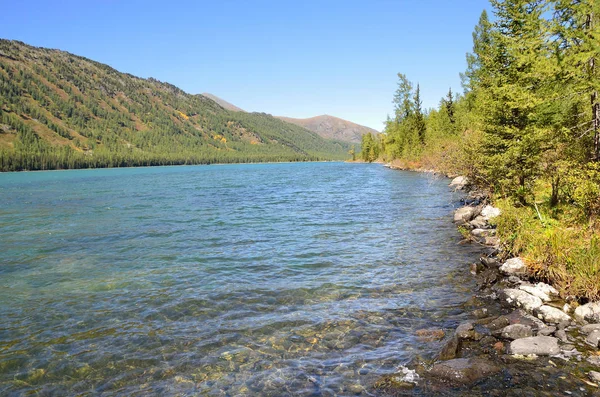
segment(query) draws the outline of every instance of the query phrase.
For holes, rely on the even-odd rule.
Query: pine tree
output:
[[[422,111],[422,102],[420,96],[420,87],[418,83],[414,96],[414,102],[413,123],[413,127],[418,137],[420,144],[423,145],[425,144],[425,137],[426,127],[424,117]]]
[[[491,37],[490,60],[483,60],[477,77],[479,82],[478,96],[480,96],[479,109],[483,116],[484,145],[486,157],[487,177],[507,194],[512,192],[524,205],[531,190],[535,178],[540,172],[540,157],[544,149],[543,141],[548,131],[536,124],[538,113],[537,108],[543,100],[538,91],[549,69],[549,58],[545,44],[546,29],[542,16],[546,9],[544,1],[518,0],[491,0],[497,17]]]

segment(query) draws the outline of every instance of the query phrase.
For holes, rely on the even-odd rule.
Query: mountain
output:
[[[202,95],[212,100],[218,104],[222,107],[227,110],[241,112],[245,112],[244,110],[212,94],[208,93],[203,93],[200,95]]]
[[[203,95],[191,95],[172,85],[152,78],[144,79],[120,72],[106,65],[59,50],[32,47],[18,41],[0,40],[0,171],[20,170],[184,164],[273,161],[339,160],[347,158],[350,144],[323,139],[315,133],[265,114],[230,111]]]
[[[325,139],[330,139],[354,143],[361,143],[361,137],[367,133],[378,134],[379,132],[371,128],[350,122],[333,116],[325,115],[313,117],[312,118],[300,119],[281,116],[275,116],[284,121],[300,126],[309,130],[315,132]],[[203,93],[202,95],[213,100],[227,110],[236,111],[244,111],[244,110],[216,96],[209,93]]]
[[[362,135],[369,133],[378,134],[379,132],[371,128],[357,124],[329,115],[323,115],[310,118],[300,119],[278,116],[277,117],[282,120],[302,127],[314,132],[327,139],[333,139],[346,142],[360,143]]]

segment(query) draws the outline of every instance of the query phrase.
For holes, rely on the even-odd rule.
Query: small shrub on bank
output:
[[[507,199],[500,200],[496,203],[503,211],[501,216],[497,218],[498,234],[502,241],[507,252],[511,255],[523,257],[533,275],[554,285],[563,297],[576,297],[591,300],[600,300],[600,239],[595,232],[592,224],[585,226],[575,223],[571,224],[568,219],[556,219],[547,215],[547,208],[516,207]]]

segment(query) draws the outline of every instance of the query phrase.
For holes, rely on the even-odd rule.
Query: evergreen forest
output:
[[[565,296],[576,296],[591,299],[600,299],[600,239],[598,231],[600,211],[600,5],[594,0],[491,0],[492,15],[483,10],[473,33],[473,50],[466,55],[467,67],[462,76],[462,93],[448,91],[435,109],[422,109],[419,83],[400,73],[393,99],[395,111],[387,120],[384,134],[363,136],[361,158],[366,161],[387,161],[401,168],[437,170],[450,175],[465,175],[476,185],[489,191],[494,202],[504,210],[498,222],[498,230],[507,254],[524,256],[534,276],[553,282]]]
[[[144,79],[117,71],[106,65],[61,51],[34,47],[16,41],[0,40],[0,171],[38,170],[57,169],[218,163],[334,160],[346,160],[351,144],[323,139],[315,133],[265,114],[228,111],[207,97],[200,95],[191,95],[172,85],[152,78]]]

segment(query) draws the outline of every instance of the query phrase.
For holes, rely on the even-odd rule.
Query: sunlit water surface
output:
[[[0,394],[38,392],[42,394],[169,395],[302,395],[367,394],[379,376],[391,373],[416,356],[431,357],[440,344],[420,341],[414,331],[423,328],[450,328],[466,317],[461,306],[473,291],[465,264],[473,260],[475,248],[458,245],[460,237],[450,219],[455,200],[447,185],[448,181],[417,173],[393,171],[378,165],[333,163],[273,164],[139,168],[0,174]]]

